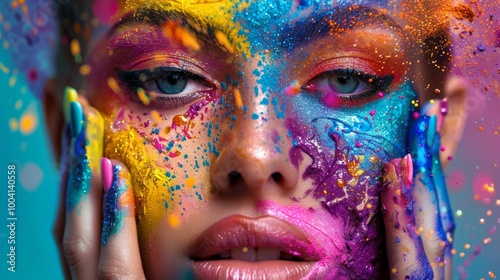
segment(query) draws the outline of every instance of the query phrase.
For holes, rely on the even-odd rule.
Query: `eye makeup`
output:
[[[165,109],[177,109],[185,106],[204,96],[204,93],[209,93],[216,90],[216,86],[210,84],[205,78],[193,73],[182,69],[171,67],[157,67],[157,68],[126,72],[124,71],[118,72],[118,76],[126,87],[129,95],[133,95],[135,100],[140,99],[142,103],[145,103],[141,95],[146,93],[153,100],[149,99],[146,105],[151,103],[151,107]]]
[[[393,80],[393,76],[376,77],[378,76],[368,75],[360,71],[352,69],[337,69],[325,72],[324,72],[311,80],[302,89],[308,93],[319,94],[323,96],[322,100],[324,105],[328,107],[337,107],[328,102],[329,98],[339,98],[340,104],[338,105],[351,106],[359,106],[376,99],[380,98],[379,93],[387,91]]]

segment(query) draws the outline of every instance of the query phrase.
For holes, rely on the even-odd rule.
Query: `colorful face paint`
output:
[[[97,46],[91,58],[92,70],[87,89],[96,105],[106,116],[105,156],[122,161],[130,171],[137,207],[139,237],[146,270],[153,275],[167,278],[190,266],[189,245],[212,224],[230,215],[273,215],[305,231],[324,254],[309,276],[331,278],[335,276],[381,278],[386,264],[379,200],[384,164],[407,153],[409,124],[418,97],[412,83],[411,70],[416,61],[410,56],[415,40],[432,29],[410,32],[400,17],[391,17],[390,2],[359,1],[360,6],[340,1],[333,7],[331,1],[273,1],[200,3],[191,1],[120,1],[119,23]]]

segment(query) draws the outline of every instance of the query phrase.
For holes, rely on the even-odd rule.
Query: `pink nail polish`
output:
[[[101,168],[102,180],[104,191],[105,192],[109,192],[107,191],[111,188],[113,176],[113,169],[111,161],[105,157],[102,157],[101,162]]]
[[[413,164],[411,154],[407,154],[404,158],[405,162],[406,160],[407,172],[407,178],[406,178],[408,186],[409,185],[411,185],[413,181]]]

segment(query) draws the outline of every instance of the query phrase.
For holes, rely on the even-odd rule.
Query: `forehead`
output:
[[[417,41],[423,41],[423,39],[448,25],[449,15],[451,8],[451,0],[422,0],[417,3],[412,0],[354,0],[350,1],[340,0],[295,0],[291,1],[283,0],[161,0],[117,0],[118,6],[118,12],[114,20],[117,21],[142,9],[171,12],[179,12],[188,14],[200,21],[213,25],[226,28],[232,37],[239,35],[251,33],[261,33],[266,32],[265,28],[281,28],[281,26],[317,16],[325,16],[336,11],[348,11],[354,9],[360,9],[367,12],[364,16],[365,20],[369,18],[371,10],[376,10],[392,19]]]

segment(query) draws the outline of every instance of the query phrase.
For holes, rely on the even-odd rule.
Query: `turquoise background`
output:
[[[0,279],[61,279],[62,275],[54,239],[51,233],[58,200],[58,180],[56,162],[52,157],[43,117],[43,112],[39,97],[45,78],[53,73],[51,66],[51,51],[56,40],[53,35],[55,14],[51,14],[41,3],[49,1],[27,1],[31,16],[45,12],[48,21],[35,26],[27,24],[28,20],[14,17],[20,10],[12,8],[10,1],[5,0],[0,3],[0,93],[2,99],[0,105]],[[486,84],[497,83],[497,87],[487,93],[473,87],[469,95],[468,106],[468,124],[460,147],[451,163],[447,174],[454,174],[447,179],[454,213],[463,213],[456,216],[457,226],[455,245],[457,252],[454,259],[454,279],[493,279],[493,273],[500,275],[500,234],[497,229],[500,225],[500,206],[496,205],[496,200],[500,198],[500,172],[499,168],[500,148],[500,117],[497,113],[500,104],[497,73],[485,78]],[[8,164],[15,164],[17,173],[16,202],[16,273],[7,272],[8,235],[7,220],[7,168]],[[495,184],[495,193],[490,194],[490,200],[488,204],[475,199],[473,189],[474,181],[481,176],[488,176],[491,183]],[[37,123],[33,131],[25,132],[12,128],[10,123],[17,121],[31,108],[35,109]],[[496,65],[500,64],[499,48],[490,47],[483,53],[490,56]],[[37,70],[36,78],[27,74],[32,68]],[[473,252],[478,246],[483,250],[476,258]],[[485,238],[492,238],[489,243],[485,245]],[[30,45],[26,38],[33,39]],[[487,210],[491,211],[491,215],[487,215]]]

